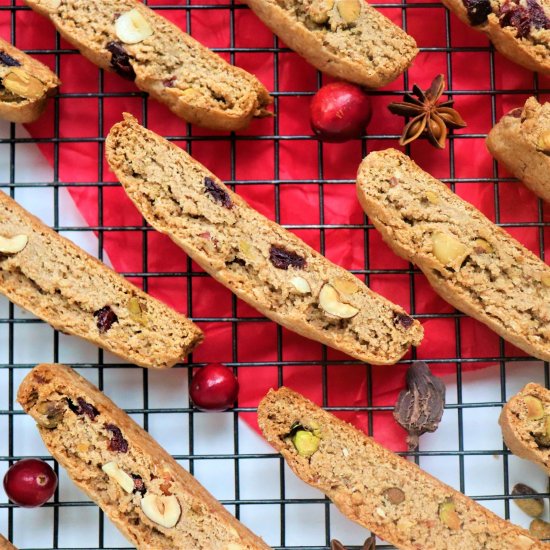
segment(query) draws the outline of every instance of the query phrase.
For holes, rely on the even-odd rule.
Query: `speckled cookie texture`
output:
[[[17,550],[15,546],[14,546],[4,537],[0,534],[0,550]]]
[[[17,123],[28,123],[37,120],[42,114],[46,107],[48,98],[56,93],[60,83],[56,75],[45,65],[14,47],[7,41],[0,39],[0,118]]]
[[[259,404],[258,421],[261,429],[268,442],[282,455],[293,472],[305,482],[326,494],[343,514],[401,550],[533,550],[550,546],[537,540],[526,531],[504,520],[480,505],[423,471],[415,464],[386,449],[357,429],[320,408],[299,394],[287,388],[271,390]],[[310,435],[300,441],[310,441],[306,451],[292,435],[299,431]]]
[[[447,301],[458,309],[484,323],[504,338],[523,350],[541,359],[550,360],[550,267],[484,216],[481,212],[449,190],[445,185],[425,172],[404,154],[392,149],[369,154],[360,165],[357,180],[358,198],[370,220],[381,233],[383,238],[397,254],[417,265],[424,273],[435,290]]]
[[[514,109],[502,117],[489,133],[486,143],[490,153],[517,178],[542,199],[550,202],[550,102],[540,104],[535,97],[530,97],[526,102],[523,108]]]
[[[550,474],[550,390],[534,383],[529,383],[518,393],[511,398],[504,406],[499,419],[504,441],[512,453],[522,458],[532,461],[540,467],[548,474]]]
[[[127,539],[140,550],[268,550],[268,546],[237,520],[185,470],[145,431],[95,387],[67,366],[42,364],[36,367],[25,377],[18,391],[18,400],[25,412],[35,419],[43,441],[52,455],[65,469],[75,484],[97,503]]]
[[[381,87],[394,80],[408,68],[417,54],[418,50],[415,40],[382,14],[363,0],[245,0],[262,21],[290,47],[318,69],[332,76],[373,88]]]
[[[132,200],[152,226],[169,236],[204,269],[238,296],[273,320],[298,333],[340,350],[358,359],[376,364],[391,364],[397,362],[412,345],[419,345],[423,335],[422,327],[401,308],[373,292],[346,270],[330,262],[297,237],[258,213],[203,166],[182,150],[154,133],[140,126],[132,116],[126,115],[125,120],[112,128],[106,141],[106,152],[108,163]]]
[[[83,338],[137,365],[153,368],[167,368],[183,360],[202,340],[201,330],[185,317],[148,295],[68,240],[57,234],[3,193],[0,193],[0,291],[16,304],[28,310],[62,332]]]
[[[550,75],[550,2],[546,0],[443,0],[444,4],[457,15],[465,23],[486,34],[499,52],[511,60],[528,69]]]
[[[122,76],[134,81],[139,88],[166,105],[177,115],[194,124],[217,130],[238,130],[246,127],[253,117],[270,115],[264,108],[272,102],[266,88],[252,75],[228,63],[185,33],[177,26],[136,0],[25,0],[30,7],[48,18],[64,38],[74,45],[90,60],[103,69],[113,70]]]

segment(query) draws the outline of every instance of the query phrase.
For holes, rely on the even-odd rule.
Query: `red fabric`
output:
[[[287,224],[361,224],[364,218],[352,184],[324,184],[324,219],[320,219],[319,185],[291,183],[301,179],[353,179],[361,156],[361,142],[323,146],[324,160],[320,173],[317,141],[285,140],[279,141],[279,173],[274,165],[275,141],[235,141],[235,177],[240,180],[290,180],[280,186],[280,222]],[[93,185],[69,188],[72,196],[89,225],[130,226],[141,225],[141,217],[120,187],[104,187],[102,192],[103,210],[99,218],[97,181],[115,181],[105,162],[96,164],[103,144],[96,139],[100,131],[104,137],[113,123],[119,121],[123,111],[130,111],[141,120],[143,100],[137,97],[75,98],[59,98],[59,138],[77,138],[77,142],[59,142],[59,179],[66,182],[85,182]],[[493,176],[493,162],[484,145],[483,135],[491,128],[491,94],[457,94],[456,105],[468,124],[467,132],[480,136],[454,141],[455,173],[450,174],[450,147],[439,152],[423,141],[413,144],[412,156],[421,166],[438,177],[472,179],[475,183],[457,183],[456,192],[495,220],[494,197],[497,192],[500,202],[500,222],[538,221],[538,204],[534,195],[517,182],[494,184],[476,181]],[[490,90],[490,56],[487,39],[435,4],[407,10],[408,29],[422,47],[442,49],[420,53],[409,73],[409,83],[427,87],[434,75],[452,70],[454,90]],[[255,406],[269,388],[277,385],[278,369],[269,364],[277,360],[277,326],[266,322],[242,322],[235,328],[229,322],[202,322],[207,341],[194,354],[195,361],[233,361],[232,330],[238,333],[237,361],[264,361],[268,367],[239,367],[240,406]],[[328,406],[365,406],[370,391],[373,405],[392,406],[404,381],[405,365],[372,368],[372,389],[368,387],[364,365],[331,365],[326,369]],[[473,319],[460,319],[462,337],[457,350],[455,318],[438,318],[424,322],[426,337],[418,352],[418,358],[489,357],[499,354],[498,336]],[[403,269],[409,266],[390,251],[376,231],[341,228],[325,230],[326,257],[348,268],[363,268],[368,247],[371,269]],[[287,361],[311,361],[314,366],[284,366],[283,383],[322,403],[322,345],[282,329],[282,360]],[[370,287],[410,310],[410,281],[414,281],[416,313],[450,313],[454,310],[433,292],[421,274],[371,274]],[[192,278],[193,317],[231,317],[231,293],[209,277]],[[100,92],[99,70],[78,54],[61,54],[59,60],[62,94]],[[192,35],[209,47],[230,48],[230,10],[222,9],[190,11]],[[142,271],[142,233],[105,232],[105,247],[117,271]],[[279,91],[310,92],[317,89],[316,71],[294,53],[278,54]],[[56,47],[54,29],[31,11],[16,11],[16,46],[32,50]],[[186,257],[166,236],[148,233],[148,271],[175,272],[186,270]],[[280,135],[310,135],[307,112],[310,96],[283,96],[279,98],[278,121]],[[235,48],[273,47],[273,36],[248,8],[235,10]],[[231,141],[206,140],[192,143],[192,154],[223,179],[231,178]],[[496,90],[528,90],[533,84],[533,74],[496,54],[494,79]],[[181,311],[186,312],[187,282],[182,278],[149,278],[149,292]],[[274,54],[237,52],[234,63],[256,74],[271,91],[274,86]],[[388,95],[373,95],[374,115],[368,131],[372,134],[400,134],[404,119],[390,115],[385,106],[393,99]],[[148,102],[148,127],[164,135],[186,135],[186,124],[153,100]],[[404,432],[392,421],[390,411],[374,413],[373,436],[395,450],[405,449]],[[275,191],[272,185],[240,185],[237,191],[264,215],[275,217]],[[54,138],[54,104],[53,100],[42,120],[27,127],[33,137]],[[513,227],[511,233],[537,254],[540,234],[537,227]],[[497,116],[521,104],[529,94],[504,93],[496,96]],[[136,91],[133,84],[106,72],[102,90],[108,93]],[[242,135],[274,135],[275,120],[256,120]],[[321,246],[319,229],[300,229],[295,232],[317,250]],[[341,415],[368,432],[367,413],[345,412]],[[186,10],[162,10],[162,14],[186,29]],[[367,141],[368,150],[397,146],[396,138]],[[10,11],[1,11],[0,33],[10,39]],[[451,362],[432,367],[437,374],[454,374],[457,365]],[[259,317],[253,309],[239,301],[236,313],[242,317]],[[402,10],[390,7],[382,11],[400,25]],[[41,143],[40,148],[48,160],[53,161],[54,145]],[[460,49],[447,54],[446,17],[450,17],[450,46]],[[327,358],[339,362],[350,358],[330,349]],[[183,6],[183,1],[150,0],[149,5],[171,4]],[[191,4],[227,4],[226,0],[192,0]],[[55,55],[36,55],[53,68]],[[209,136],[214,133],[194,127],[191,135]],[[404,89],[401,77],[386,89]],[[539,76],[539,87],[549,89],[550,81]],[[524,355],[510,345],[505,345],[507,354]],[[247,421],[255,427],[255,415],[243,414]],[[545,228],[547,251],[550,241],[550,228]],[[545,220],[549,220],[549,207],[543,206]],[[472,47],[483,47],[484,51],[464,51]],[[61,40],[61,50],[73,48]],[[10,0],[0,0],[0,5],[10,5]]]

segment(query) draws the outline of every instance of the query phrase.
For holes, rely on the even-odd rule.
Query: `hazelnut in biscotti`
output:
[[[325,493],[343,514],[398,548],[404,550],[531,550],[550,548],[547,544],[538,541],[526,531],[499,517],[484,507],[423,471],[415,464],[404,459],[382,446],[359,430],[322,409],[299,394],[287,388],[269,392],[260,403],[258,409],[258,423],[266,439],[283,457],[294,473],[305,482]]]
[[[183,360],[203,340],[202,331],[188,319],[142,291],[102,263],[46,226],[5,194],[0,192],[0,292],[14,303],[34,314],[61,332],[83,338],[98,346],[140,366],[152,368],[167,368]]]
[[[373,88],[381,87],[394,80],[408,68],[419,51],[415,40],[381,13],[362,0],[245,0],[261,20],[290,47],[318,69],[332,76]]]
[[[156,134],[140,126],[134,117],[125,114],[125,120],[112,128],[106,141],[106,154],[109,165],[138,209],[153,227],[169,236],[204,269],[242,299],[271,319],[292,330],[364,361],[376,364],[394,364],[405,354],[411,345],[418,345],[423,337],[422,327],[401,308],[372,291],[361,281],[343,268],[332,263],[293,234],[258,213],[203,166],[184,151]]]
[[[124,78],[134,81],[139,88],[166,105],[177,115],[194,124],[216,130],[238,130],[246,127],[252,118],[270,115],[264,108],[272,102],[266,89],[254,76],[239,68],[233,66],[185,33],[177,26],[136,0],[25,0],[30,7],[50,20],[62,36],[91,61],[103,69],[114,71]]]
[[[531,97],[526,102],[523,108],[517,108],[504,115],[489,133],[486,143],[491,154],[517,178],[536,194],[543,199],[550,202],[550,102],[540,104],[535,97]]]
[[[7,41],[0,39],[0,80],[1,84],[0,97],[0,118],[17,123],[29,123],[37,120],[46,108],[48,97],[54,95],[60,83],[56,75],[45,65],[14,47]]]
[[[361,163],[357,178],[357,189],[359,201],[372,222],[395,253],[418,266],[423,272],[436,292],[456,308],[484,323],[502,337],[533,356],[550,361],[550,267],[470,204],[459,197],[440,181],[425,172],[408,157],[399,151],[389,149],[369,154]]]
[[[268,546],[237,520],[183,468],[144,430],[95,387],[67,366],[42,364],[36,367],[25,377],[18,391],[18,400],[24,411],[35,419],[43,441],[51,454],[67,472],[77,486],[93,499],[128,540],[140,550],[269,550]]]
[[[550,473],[550,390],[534,383],[529,383],[506,403],[501,413],[499,420],[504,440],[511,452],[520,457],[532,461],[548,473]]]

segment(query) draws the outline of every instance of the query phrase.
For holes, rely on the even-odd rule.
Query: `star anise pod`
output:
[[[452,108],[453,100],[438,102],[442,95],[445,87],[444,75],[440,74],[434,78],[428,90],[424,91],[415,84],[411,93],[405,94],[403,102],[393,102],[388,107],[391,113],[402,116],[412,117],[404,128],[399,143],[403,146],[417,139],[423,134],[427,136],[430,143],[437,148],[444,149],[449,129],[456,129],[466,127],[466,123],[456,110]]]
[[[361,549],[362,550],[375,550],[376,546],[375,542],[377,538],[373,535],[367,539]],[[344,546],[337,540],[333,539],[331,542],[331,550],[346,550]]]

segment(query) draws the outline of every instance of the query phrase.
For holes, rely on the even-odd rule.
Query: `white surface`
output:
[[[280,462],[278,458],[239,459],[240,498],[244,500],[280,499]],[[325,545],[325,504],[298,503],[285,506],[286,545]],[[230,455],[234,453],[233,413],[199,414],[194,416],[194,454]],[[98,511],[95,506],[60,508],[59,547],[73,549],[98,545]],[[463,410],[464,449],[500,452],[502,447],[497,420],[500,409],[495,407],[477,408]],[[468,495],[503,494],[503,457],[488,455],[464,457],[465,490]],[[14,513],[15,544],[19,547],[52,548],[53,508],[16,509]],[[32,363],[53,361],[53,331],[45,324],[15,325],[15,363]],[[148,373],[149,407],[154,408],[187,406],[187,370],[177,370]],[[142,397],[143,370],[104,369],[104,392],[124,408],[139,408],[143,406]],[[185,414],[150,414],[149,429],[155,438],[173,454],[184,455],[189,453],[189,420]],[[194,468],[197,477],[218,499],[235,499],[235,461],[228,458],[195,461]],[[243,522],[272,545],[280,545],[281,506],[277,504],[261,505],[241,505],[240,515]],[[462,391],[464,403],[476,403],[500,400],[500,372],[497,366],[479,371],[464,373]],[[52,171],[34,146],[17,145],[16,182],[52,180]],[[422,450],[439,451],[456,451],[458,443],[458,411],[453,408],[446,410],[438,432],[421,437]],[[48,455],[30,418],[21,415],[14,417],[14,453],[25,456]],[[14,198],[49,224],[53,219],[53,189],[18,188]],[[544,382],[542,362],[526,362],[507,365],[507,397],[516,392],[528,381]],[[422,457],[420,464],[425,470],[460,490],[459,458],[455,456]],[[510,487],[517,482],[526,483],[541,491],[546,491],[547,478],[532,463],[509,457]],[[331,504],[330,519],[332,536],[349,545],[360,545],[369,533],[347,520]],[[93,362],[97,360],[97,349],[75,338],[60,335],[60,361]],[[242,421],[239,428],[239,447],[242,453],[272,454],[271,448]],[[322,494],[299,481],[285,466],[285,497],[294,499],[321,498]],[[60,188],[60,225],[85,226],[66,190]],[[59,497],[61,501],[89,501],[75,486],[61,470]],[[107,519],[104,529],[104,547],[130,547]],[[91,232],[70,233],[69,237],[92,254],[97,253],[97,241]],[[8,409],[8,372],[4,368],[0,372],[0,410]],[[7,417],[0,416],[0,455],[8,455]],[[7,325],[0,325],[0,362],[8,362]],[[5,147],[0,150],[0,175],[6,182],[9,172],[9,149]],[[529,518],[515,506],[510,505],[511,520],[528,527]],[[456,403],[456,379],[450,376],[445,379],[450,403]],[[0,509],[0,532],[7,532],[7,509]],[[502,501],[484,503],[498,514],[505,514]],[[16,369],[14,373],[14,392],[27,370]],[[0,317],[7,317],[8,301],[0,296]],[[82,374],[97,384],[97,370],[87,368]],[[15,307],[16,318],[31,318],[27,313]],[[0,125],[0,135],[9,136],[9,125]],[[4,474],[7,462],[0,462],[0,477]],[[6,494],[0,489],[0,503],[7,502]],[[144,419],[139,415],[134,417],[140,424]]]

